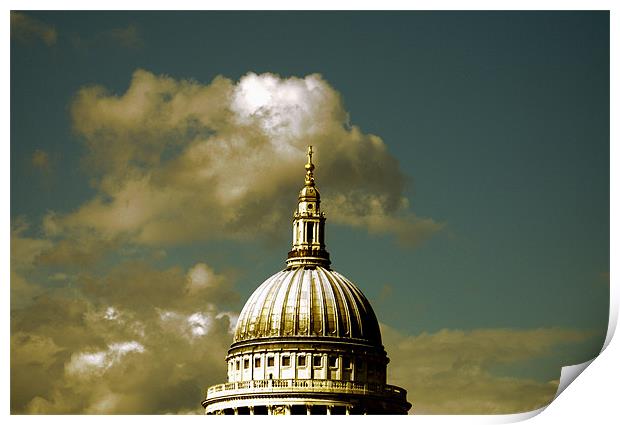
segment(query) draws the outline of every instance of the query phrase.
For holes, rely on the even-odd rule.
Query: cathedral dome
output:
[[[368,300],[352,282],[331,268],[331,260],[325,244],[325,214],[321,211],[319,194],[313,176],[312,149],[311,145],[308,149],[304,186],[300,192],[292,221],[292,245],[286,259],[286,268],[276,273],[263,282],[248,299],[239,316],[231,345],[226,357],[228,382],[209,387],[202,403],[206,414],[374,414],[395,413],[406,414],[412,405],[406,400],[406,390],[386,383],[389,359],[382,344],[378,320]]]
[[[378,322],[370,304],[360,290],[349,280],[337,272],[320,266],[313,267],[298,267],[281,271],[268,278],[251,296],[240,313],[234,336],[234,343],[261,338],[276,338],[299,337],[349,339],[376,346],[381,346],[381,338]]]

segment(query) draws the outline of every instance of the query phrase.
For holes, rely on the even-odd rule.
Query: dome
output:
[[[301,267],[283,270],[268,278],[249,298],[239,316],[234,336],[234,343],[261,338],[275,338],[298,337],[353,339],[376,346],[381,346],[381,337],[378,322],[369,302],[358,288],[349,280],[337,272],[320,266],[314,267]]]
[[[231,345],[226,358],[228,383],[210,386],[202,403],[206,414],[246,415],[364,414],[407,413],[412,406],[406,399],[406,390],[387,384],[387,366],[389,359],[382,343],[378,321],[369,301],[351,281],[330,268],[331,262],[325,243],[325,228],[326,218],[320,207],[320,196],[313,177],[312,146],[308,150],[304,186],[300,192],[292,222],[292,245],[286,259],[286,268],[276,273],[263,282],[248,299],[239,316]]]
[[[310,198],[316,198],[320,199],[320,195],[316,187],[311,186],[307,187],[307,186],[301,189],[299,194],[299,198],[301,199]]]

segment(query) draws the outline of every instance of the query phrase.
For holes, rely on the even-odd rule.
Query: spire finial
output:
[[[312,146],[310,145],[307,152],[308,157],[308,161],[305,165],[306,173],[305,182],[306,186],[314,186],[314,179],[313,175],[314,165],[312,162],[312,158],[313,152]]]

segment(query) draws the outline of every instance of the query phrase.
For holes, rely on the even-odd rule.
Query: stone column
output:
[[[238,415],[238,409],[237,407],[233,407],[233,411],[234,413],[232,414],[237,415]]]
[[[254,406],[249,406],[250,415],[254,415]]]
[[[307,404],[306,403],[306,407],[307,415],[311,415],[311,406]]]
[[[304,220],[303,225],[303,230],[302,239],[302,243],[307,243],[307,224]]]
[[[273,406],[269,405],[267,407],[268,411],[268,415],[273,415]]]
[[[332,407],[331,405],[327,405],[326,408],[327,415],[331,415],[331,411]]]
[[[345,415],[350,415],[351,406],[346,406],[346,411]]]
[[[337,369],[337,379],[342,380],[343,378],[344,371],[343,356],[341,355],[338,356],[337,364],[338,368]]]

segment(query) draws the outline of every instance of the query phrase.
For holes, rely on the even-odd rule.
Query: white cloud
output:
[[[234,89],[231,105],[231,109],[235,112],[235,120],[245,125],[258,124],[265,133],[276,139],[274,144],[279,145],[286,148],[290,140],[305,138],[321,131],[321,126],[328,124],[334,124],[333,119],[339,121],[346,116],[339,99],[338,94],[317,74],[310,75],[302,79],[294,77],[282,79],[272,74],[257,75],[253,73],[249,73],[241,79]],[[292,149],[283,149],[289,154],[294,153]]]
[[[107,308],[105,312],[104,317],[107,320],[114,320],[118,319],[119,315],[119,312],[113,307],[111,306]]]
[[[216,287],[221,284],[224,280],[223,276],[216,274],[211,267],[204,263],[197,263],[187,272],[187,280],[188,290],[192,293],[205,288],[212,287]]]
[[[121,361],[122,357],[132,352],[143,353],[144,349],[143,345],[136,341],[125,341],[127,342],[113,343],[108,345],[108,349],[104,351],[79,353],[72,355],[70,361],[66,367],[67,374],[76,375],[88,375],[93,373],[98,374],[111,367],[115,364]]]
[[[98,369],[106,367],[106,351],[99,351],[101,352],[89,353],[84,353],[78,354],[72,357],[71,362],[67,366],[67,371],[72,374],[87,373],[94,369]]]
[[[187,318],[187,323],[189,324],[191,333],[194,336],[203,336],[208,334],[210,328],[212,323],[210,318],[206,315],[199,312],[191,315]]]
[[[109,345],[109,351],[116,357],[120,357],[128,353],[133,352],[143,352],[144,348],[141,344],[135,341],[127,341],[129,342],[114,343]]]
[[[163,326],[171,332],[175,332],[179,335],[184,337],[190,341],[198,337],[205,337],[214,331],[214,326],[215,322],[223,317],[221,313],[214,313],[217,311],[214,306],[208,304],[209,311],[201,311],[185,314],[174,311],[159,311],[159,317]]]

